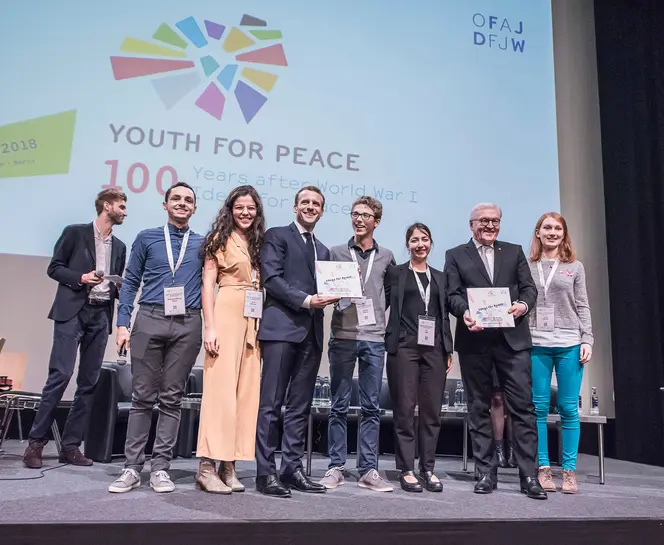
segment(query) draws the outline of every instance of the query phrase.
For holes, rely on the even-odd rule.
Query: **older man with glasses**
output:
[[[467,387],[470,430],[475,461],[480,477],[473,491],[479,494],[490,494],[497,486],[490,407],[493,388],[492,370],[494,366],[512,417],[513,440],[517,462],[520,471],[521,491],[533,499],[546,499],[547,495],[537,479],[537,441],[536,418],[533,406],[530,349],[532,345],[527,314],[536,304],[537,290],[521,246],[496,240],[500,230],[502,213],[497,204],[481,203],[472,208],[469,222],[473,237],[470,242],[447,251],[445,270],[447,278],[449,308],[457,319],[454,348],[458,352],[462,376]],[[511,304],[509,311],[514,318],[514,327],[483,329],[469,313],[468,288],[488,288],[509,287]]]

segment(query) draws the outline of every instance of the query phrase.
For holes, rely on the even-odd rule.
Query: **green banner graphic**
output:
[[[64,112],[0,126],[0,178],[9,178],[61,174],[68,174],[70,162],[76,117],[76,109]]]

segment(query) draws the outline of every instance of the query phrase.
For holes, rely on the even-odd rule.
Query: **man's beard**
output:
[[[114,212],[110,212],[109,214],[109,218],[111,221],[113,225],[119,225],[123,223],[124,217],[124,216],[119,213]]]

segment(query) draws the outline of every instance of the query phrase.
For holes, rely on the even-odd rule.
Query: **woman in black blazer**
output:
[[[391,268],[386,272],[385,283],[391,309],[385,337],[387,355],[387,375],[393,407],[396,464],[402,489],[409,492],[421,492],[423,488],[436,492],[442,491],[442,484],[433,472],[436,447],[440,429],[440,413],[445,387],[446,375],[451,366],[453,345],[446,302],[446,281],[443,272],[428,266],[427,260],[432,244],[431,232],[427,226],[416,222],[406,230],[406,244],[411,257],[409,262]],[[419,404],[419,480],[414,473],[415,443],[414,412]]]

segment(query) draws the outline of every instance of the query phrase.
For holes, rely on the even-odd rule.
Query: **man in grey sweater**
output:
[[[359,480],[358,486],[380,492],[389,492],[393,490],[392,485],[381,477],[376,469],[377,465],[379,430],[379,400],[385,357],[385,324],[386,295],[383,280],[388,268],[396,264],[391,250],[379,246],[372,235],[382,219],[382,204],[377,200],[368,196],[357,198],[352,207],[351,216],[354,235],[346,244],[333,247],[330,251],[332,261],[355,261],[360,269],[364,292],[363,299],[342,299],[336,306],[333,314],[328,355],[330,367],[332,404],[328,427],[329,468],[321,482],[330,490],[344,484],[344,474],[347,455],[347,413],[350,403],[352,382],[356,360],[359,360],[359,394],[361,409]]]

